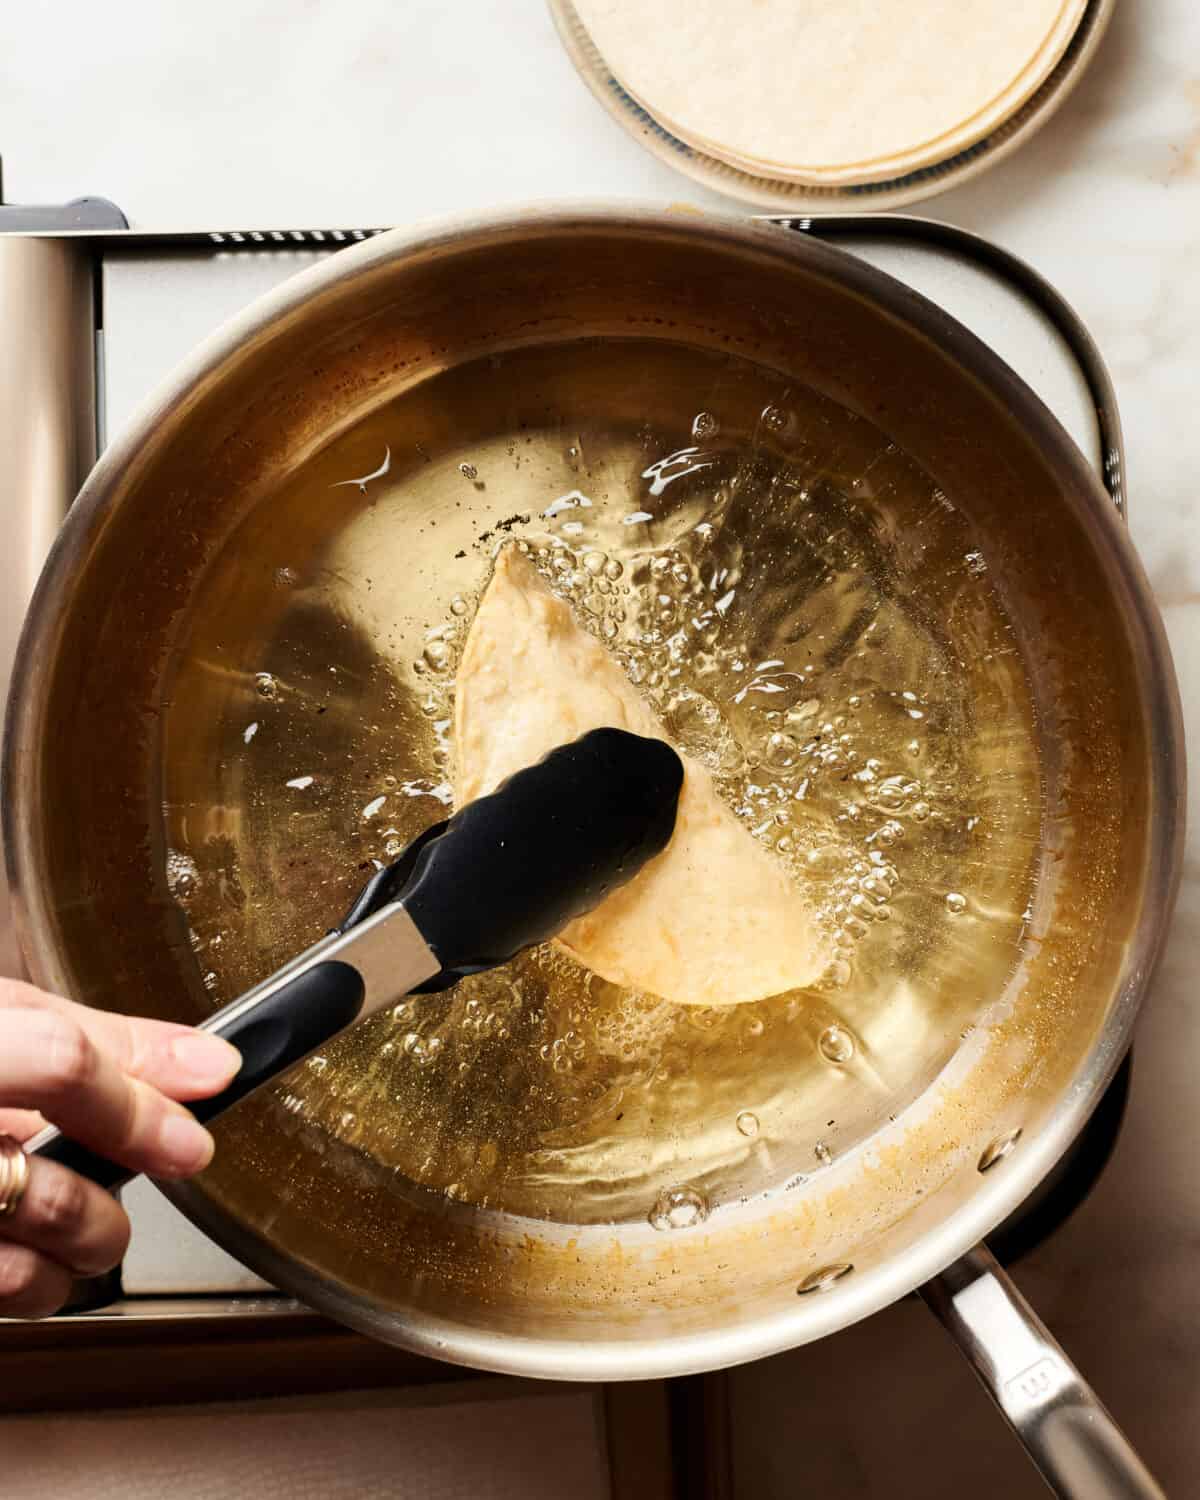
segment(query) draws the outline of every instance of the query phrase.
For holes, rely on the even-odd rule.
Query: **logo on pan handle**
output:
[[[1004,1393],[1008,1398],[1034,1404],[1041,1403],[1063,1383],[1065,1373],[1059,1361],[1049,1355],[1041,1359],[1004,1383]]]

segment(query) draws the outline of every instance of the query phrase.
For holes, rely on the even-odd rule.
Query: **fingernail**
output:
[[[188,1114],[172,1112],[165,1117],[160,1128],[160,1145],[173,1172],[180,1176],[190,1175],[203,1169],[211,1160],[215,1149],[213,1139],[207,1130]]]
[[[218,1037],[194,1030],[174,1038],[170,1045],[172,1060],[198,1084],[208,1084],[214,1089],[224,1085],[235,1075],[242,1065],[242,1056],[235,1047]]]

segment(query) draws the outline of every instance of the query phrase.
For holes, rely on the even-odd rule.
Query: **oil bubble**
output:
[[[736,1120],[736,1128],[741,1135],[748,1138],[753,1138],[759,1133],[760,1125],[759,1118],[751,1111],[745,1110],[738,1113]]]
[[[402,1043],[404,1051],[418,1066],[425,1067],[432,1063],[440,1052],[442,1044],[439,1037],[425,1037],[416,1032],[410,1032],[405,1035]]]
[[[450,605],[451,613],[460,618],[466,615],[468,611],[468,606],[466,601],[460,596],[456,595],[452,600]]]
[[[166,864],[166,882],[171,895],[177,899],[185,897],[192,892],[199,881],[199,871],[193,857],[178,851],[170,850],[167,855]]]
[[[918,788],[917,784],[900,775],[893,775],[883,779],[873,791],[870,800],[872,805],[886,812],[895,813],[904,811],[912,797]]]
[[[649,1223],[657,1231],[695,1227],[706,1220],[711,1210],[708,1201],[702,1193],[689,1185],[665,1190],[659,1194],[649,1215]]]
[[[668,706],[666,716],[668,726],[679,747],[714,771],[734,772],[741,768],[744,758],[732,731],[717,705],[704,695],[685,688],[676,695]]]
[[[944,902],[947,912],[953,915],[962,914],[966,909],[968,904],[965,896],[957,892],[948,892],[945,897]]]
[[[693,420],[692,427],[692,435],[699,440],[705,440],[716,436],[719,430],[719,422],[714,414],[706,410],[697,413]]]
[[[822,1055],[829,1061],[836,1064],[844,1064],[850,1061],[856,1051],[853,1036],[841,1025],[831,1024],[822,1031],[818,1039],[818,1047]]]
[[[824,1166],[828,1166],[833,1160],[833,1153],[824,1141],[818,1141],[814,1147],[814,1154],[818,1161]]]
[[[768,737],[765,755],[768,764],[777,769],[787,769],[794,765],[799,756],[799,745],[793,736],[783,731],[775,731]]]
[[[259,696],[268,699],[275,699],[278,695],[278,683],[271,673],[265,672],[255,673],[255,689]]]
[[[430,670],[440,672],[445,670],[450,661],[450,651],[445,641],[438,639],[429,641],[424,649],[423,656],[425,664]]]

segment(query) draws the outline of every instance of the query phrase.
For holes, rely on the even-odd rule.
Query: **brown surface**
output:
[[[671,1454],[668,1395],[669,1387],[666,1382],[631,1382],[606,1386],[604,1390],[605,1423],[613,1500],[679,1500]]]
[[[672,1448],[675,1464],[677,1500],[733,1500],[735,1493],[731,1420],[730,1371],[720,1371],[710,1374],[679,1379],[669,1382]]]
[[[102,1317],[56,1319],[40,1323],[0,1322],[0,1367],[9,1373],[0,1382],[0,1414],[180,1403],[305,1394],[475,1379],[474,1372],[410,1355],[355,1335],[310,1312],[240,1313],[202,1318],[193,1315],[205,1308],[205,1299],[190,1299],[173,1315],[147,1316],[157,1303],[125,1303],[129,1317],[112,1310]]]
[[[191,1298],[174,1303],[157,1299],[125,1302],[100,1315],[26,1323],[0,1321],[0,1370],[20,1373],[0,1381],[0,1416],[221,1402],[429,1385],[499,1385],[540,1395],[556,1388],[549,1382],[496,1381],[469,1370],[407,1354],[358,1336],[281,1300],[263,1299],[257,1314],[235,1300]],[[670,1391],[666,1382],[639,1382],[606,1386],[602,1397],[612,1500],[709,1500],[710,1491],[677,1490],[672,1444]],[[231,1310],[205,1316],[206,1310],[220,1305]],[[712,1491],[713,1500],[724,1500],[726,1490]]]

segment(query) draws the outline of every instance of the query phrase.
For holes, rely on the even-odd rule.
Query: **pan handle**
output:
[[[1164,1494],[1118,1426],[990,1252],[980,1245],[920,1289],[923,1299],[945,1327],[1017,1435],[1047,1484],[1063,1500],[1167,1500]]]

